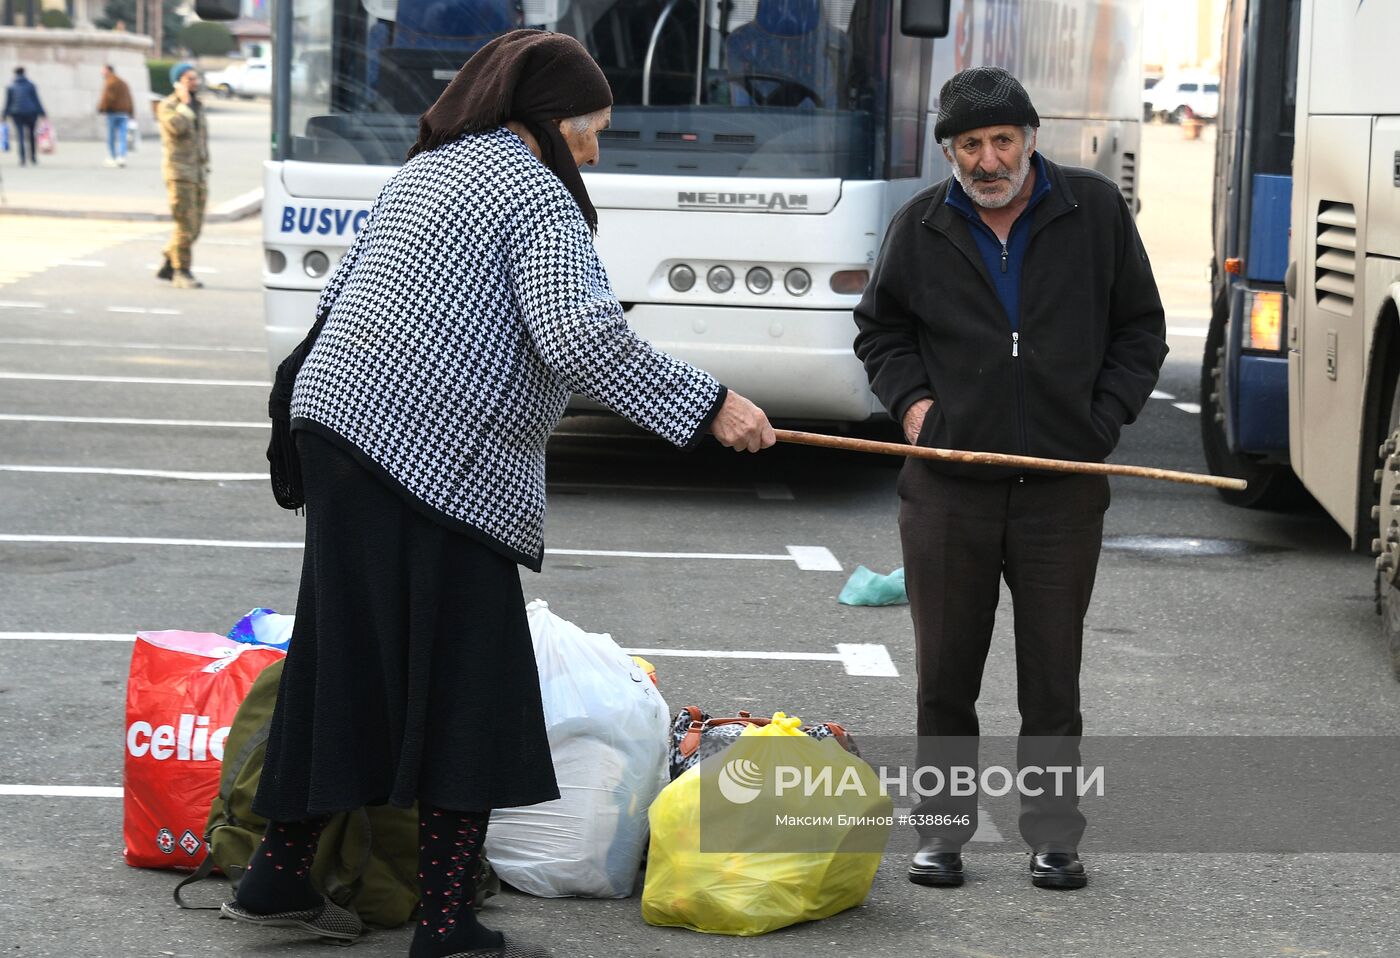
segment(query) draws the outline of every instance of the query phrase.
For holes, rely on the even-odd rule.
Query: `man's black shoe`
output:
[[[1077,854],[1070,852],[1039,852],[1032,855],[1030,868],[1033,885],[1040,888],[1063,889],[1081,889],[1087,884],[1088,878],[1085,868]]]
[[[156,274],[156,279],[167,281],[171,281],[174,276],[174,269],[170,260],[167,256]]]
[[[949,851],[938,845],[925,845],[915,853],[908,870],[908,877],[911,882],[922,885],[940,887],[954,887],[963,885],[964,877],[962,857],[959,851]]]

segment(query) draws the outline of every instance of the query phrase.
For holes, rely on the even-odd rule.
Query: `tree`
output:
[[[236,48],[237,42],[227,27],[220,23],[197,21],[185,25],[178,34],[178,41],[195,56],[222,56]]]
[[[55,9],[45,9],[41,15],[40,23],[43,27],[53,29],[72,29],[73,23],[64,11]]]
[[[137,0],[106,0],[103,15],[94,21],[101,29],[112,29],[121,21],[128,30],[136,31],[138,22],[136,7]],[[179,34],[184,24],[183,18],[175,10],[178,0],[161,0],[162,10],[162,49],[156,52],[157,56],[162,53],[175,54],[179,49]],[[150,35],[154,34],[153,24],[147,23],[144,31]],[[150,0],[146,0],[148,14],[152,7]]]

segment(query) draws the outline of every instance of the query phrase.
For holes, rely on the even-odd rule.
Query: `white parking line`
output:
[[[202,420],[176,420],[109,417],[48,416],[39,415],[0,414],[0,421],[111,425],[235,428],[246,429],[268,429],[271,422],[253,422]]]
[[[663,648],[623,648],[624,653],[646,657],[668,657],[780,661],[808,661],[841,663],[848,675],[871,677],[898,677],[899,673],[884,644],[837,644],[837,652],[801,652],[746,650],[706,650]],[[0,632],[0,640],[29,641],[134,642],[134,634],[124,633]]]
[[[787,554],[756,554],[563,549],[546,549],[547,555],[660,559],[750,561],[792,561],[803,571],[841,571],[841,565],[826,547],[802,546],[787,546]],[[0,534],[0,542],[64,544],[101,544],[155,546],[185,546],[211,548],[265,549],[283,550],[304,548],[301,541],[281,541],[195,539],[147,537],[93,536],[19,534]]]
[[[117,798],[123,797],[123,788],[118,786],[87,786],[37,785],[14,784],[10,785],[0,784],[0,796],[72,797]]]
[[[44,381],[155,385],[255,387],[266,389],[271,386],[271,382],[252,380],[195,379],[177,378],[97,376],[87,375],[24,373],[0,371],[0,380]]]
[[[807,571],[842,571],[842,566],[832,553],[824,547],[788,545],[787,550],[800,569]]]
[[[0,640],[33,641],[73,641],[130,642],[134,641],[134,634],[122,633],[66,633],[34,632],[0,632]]]
[[[860,644],[838,643],[837,648],[846,670],[847,674],[861,676],[897,677],[899,673],[893,662],[885,645],[881,644]]]
[[[1167,335],[1191,338],[1206,338],[1208,334],[1208,330],[1204,328],[1194,327],[1173,327],[1169,326],[1167,329]]]
[[[68,259],[61,259],[57,261],[55,265],[71,267],[104,268],[107,264],[102,261],[90,260]]]
[[[42,309],[46,308],[45,304],[31,301],[22,301],[0,300],[0,309]]]
[[[1173,406],[1189,414],[1199,415],[1201,411],[1201,407],[1198,403],[1180,402],[1175,402]]]
[[[1154,390],[1150,396],[1151,399],[1164,400],[1175,400],[1175,396],[1169,393],[1159,390]]]
[[[242,473],[192,472],[104,467],[47,466],[37,465],[0,464],[0,472],[85,475],[99,475],[223,482],[252,481],[268,481],[268,473]]]
[[[94,340],[70,340],[31,338],[0,338],[0,345],[40,346],[48,347],[120,349],[160,351],[238,352],[243,353],[264,353],[266,349],[259,347],[178,345],[163,343],[110,342]]]
[[[176,316],[183,315],[180,310],[165,308],[153,308],[134,306],[107,306],[106,311],[110,313],[125,314],[143,314]]]

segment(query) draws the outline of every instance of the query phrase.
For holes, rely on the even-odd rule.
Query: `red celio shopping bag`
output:
[[[126,704],[124,779],[124,859],[130,866],[193,869],[205,858],[204,826],[218,788],[225,742],[236,712],[259,673],[286,653],[265,646],[245,644],[214,634],[164,630],[137,634],[131,663]]]

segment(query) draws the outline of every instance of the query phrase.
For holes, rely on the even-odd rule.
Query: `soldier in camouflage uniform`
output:
[[[191,247],[202,229],[207,199],[207,182],[209,163],[207,124],[203,109],[195,94],[199,84],[199,74],[191,64],[182,62],[170,70],[174,92],[159,103],[157,113],[164,151],[162,170],[166,182],[174,223],[173,237],[165,252],[165,260],[157,274],[158,278],[172,281],[177,288],[199,288],[203,285],[191,273]]]

